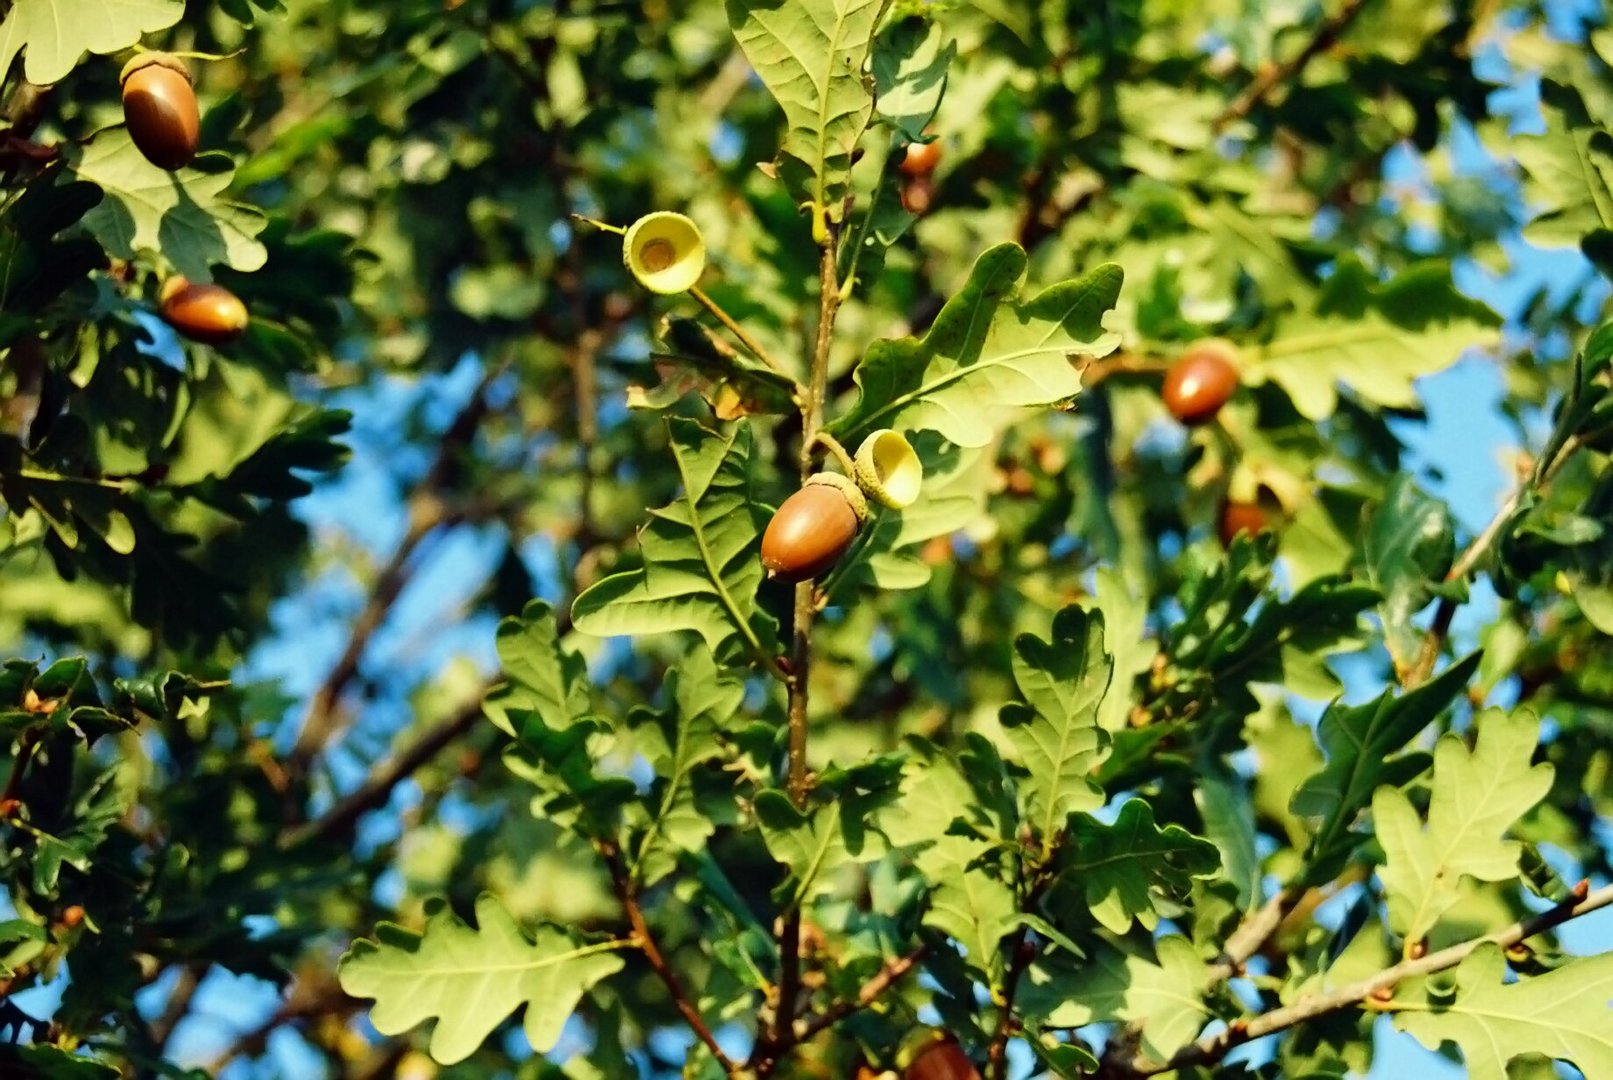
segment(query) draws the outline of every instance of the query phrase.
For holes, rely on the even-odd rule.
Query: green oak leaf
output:
[[[879,120],[910,142],[919,140],[938,109],[946,87],[948,72],[956,57],[956,43],[948,38],[937,22],[912,15],[889,26],[875,39],[870,65],[875,87],[875,106]]]
[[[846,843],[839,808],[828,803],[804,812],[796,808],[784,792],[776,790],[759,792],[754,801],[756,819],[770,855],[790,871],[785,898],[780,901],[787,907],[794,907],[827,891],[832,887],[835,872],[850,861],[866,861],[883,853],[883,845],[864,844],[855,856]]]
[[[777,157],[780,174],[798,201],[820,207],[831,221],[840,221],[855,148],[873,112],[873,98],[862,74],[873,33],[888,0],[726,0],[727,17],[736,39],[760,79],[784,110],[788,130]]]
[[[1548,122],[1544,133],[1510,140],[1509,145],[1528,177],[1528,203],[1539,211],[1525,228],[1524,235],[1531,243],[1545,247],[1578,246],[1590,253],[1597,249],[1593,239],[1613,236],[1613,134],[1590,123],[1573,124],[1568,111],[1547,107],[1544,112]]]
[[[639,533],[644,566],[608,576],[581,594],[572,606],[576,629],[599,636],[692,630],[700,634],[709,649],[721,656],[727,644],[740,639],[753,656],[772,656],[777,652],[776,629],[758,610],[754,599],[764,574],[757,552],[764,511],[755,499],[749,465],[753,439],[749,425],[740,422],[721,435],[685,418],[667,418],[671,455],[684,484],[680,496],[668,506],[651,511],[651,520]]]
[[[338,963],[338,979],[343,990],[354,997],[375,999],[370,1020],[382,1034],[398,1035],[427,1020],[436,1019],[430,1042],[431,1057],[445,1065],[467,1058],[516,1008],[525,1005],[523,1028],[536,1053],[551,1051],[582,995],[593,985],[622,968],[618,941],[584,945],[559,928],[541,926],[530,940],[496,898],[484,893],[476,902],[477,927],[468,926],[441,901],[427,902],[428,920],[420,933],[386,922],[376,926],[377,941],[357,940]]]
[[[116,258],[133,259],[142,250],[158,251],[177,272],[194,281],[211,281],[213,265],[222,263],[246,273],[263,267],[268,252],[256,238],[267,223],[261,212],[223,197],[233,178],[233,169],[206,173],[190,167],[170,173],[148,162],[121,127],[101,131],[68,154],[68,166],[77,177],[101,187],[106,197],[83,218],[92,235]]]
[[[1016,682],[1030,704],[1010,703],[1000,710],[1001,723],[1030,774],[1022,784],[1028,806],[1027,817],[1049,851],[1058,828],[1070,812],[1102,806],[1105,795],[1088,774],[1106,757],[1110,735],[1097,725],[1098,711],[1112,676],[1113,661],[1104,648],[1104,624],[1101,612],[1089,614],[1074,604],[1056,614],[1049,641],[1022,634],[1014,643],[1013,669]]]
[[[1024,250],[1014,243],[1002,243],[980,254],[964,287],[947,302],[923,338],[881,339],[870,346],[854,375],[861,394],[853,407],[830,425],[832,433],[851,443],[872,428],[933,429],[961,447],[985,446],[1020,408],[1057,405],[1080,393],[1080,377],[1071,357],[1105,355],[1118,345],[1120,336],[1103,328],[1102,318],[1115,304],[1124,277],[1118,265],[1104,264],[1080,277],[1053,284],[1029,300],[1017,300],[1028,264]]]
[[[993,982],[1002,969],[1001,940],[1020,923],[1017,902],[1012,888],[999,876],[988,871],[994,845],[979,836],[954,832],[951,826],[962,810],[978,799],[967,781],[951,760],[939,759],[910,766],[900,798],[880,816],[879,825],[893,847],[914,848],[913,861],[930,890],[930,904],[923,918],[924,924],[941,931],[963,947],[968,964]]]
[[[56,83],[70,73],[85,53],[110,54],[137,43],[143,35],[171,27],[184,15],[184,0],[15,0],[0,27],[0,72],[8,71],[18,51],[25,50],[23,76],[32,83],[43,85]]]
[[[1550,763],[1529,764],[1539,738],[1539,723],[1529,714],[1489,709],[1476,718],[1477,740],[1471,752],[1459,734],[1445,734],[1435,747],[1431,798],[1425,827],[1407,795],[1395,788],[1380,788],[1371,800],[1375,831],[1386,858],[1378,873],[1387,895],[1390,927],[1410,941],[1421,940],[1465,894],[1464,876],[1489,883],[1518,877],[1521,844],[1501,837],[1549,792],[1554,772]]]
[[[1318,723],[1318,738],[1327,760],[1323,769],[1305,780],[1295,791],[1289,804],[1293,814],[1324,819],[1312,843],[1314,874],[1330,876],[1336,868],[1329,865],[1348,844],[1348,830],[1357,813],[1366,806],[1380,783],[1403,784],[1427,768],[1427,756],[1410,752],[1394,756],[1458,696],[1476,668],[1480,657],[1475,653],[1455,663],[1427,683],[1397,697],[1389,689],[1373,701],[1357,706],[1331,705]]]
[[[1150,931],[1158,924],[1157,899],[1163,897],[1181,899],[1187,895],[1194,879],[1213,875],[1221,865],[1215,845],[1176,824],[1157,826],[1151,805],[1139,797],[1125,802],[1113,824],[1107,825],[1088,814],[1072,814],[1056,865],[1058,877],[1056,897],[1072,894],[1103,927],[1119,935],[1129,931],[1134,919]]]
[[[1448,265],[1436,262],[1414,266],[1382,285],[1359,263],[1342,263],[1308,308],[1277,317],[1272,339],[1247,353],[1243,376],[1254,383],[1274,381],[1284,389],[1304,416],[1317,421],[1332,415],[1337,403],[1337,385],[1342,383],[1366,400],[1385,407],[1414,407],[1419,403],[1413,380],[1451,366],[1466,349],[1487,347],[1499,341],[1498,318],[1487,307],[1461,295],[1452,284]]]
[[[1028,969],[1015,1004],[1021,1013],[1051,1028],[1073,1028],[1096,1022],[1121,1022],[1138,1028],[1142,1050],[1156,1061],[1165,1061],[1197,1036],[1210,1015],[1202,994],[1209,980],[1208,968],[1187,938],[1172,934],[1154,942],[1156,959],[1111,945],[1082,960],[1061,956],[1041,958]]]
[[[1431,599],[1436,586],[1442,582],[1454,556],[1454,527],[1446,504],[1425,494],[1407,473],[1398,473],[1391,482],[1383,500],[1368,523],[1363,540],[1366,564],[1371,581],[1384,594],[1380,609],[1393,654],[1405,663],[1420,645],[1423,633],[1411,624],[1412,617]]]
[[[556,617],[546,601],[532,600],[518,616],[507,617],[499,623],[496,634],[496,646],[505,680],[487,694],[482,707],[491,722],[511,736],[519,734],[508,713],[512,709],[522,709],[537,713],[552,727],[562,727],[589,711],[591,701],[585,660],[580,655],[562,648]]]
[[[1469,1080],[1506,1080],[1509,1061],[1523,1054],[1537,1054],[1574,1064],[1586,1078],[1613,1077],[1613,1016],[1608,1003],[1613,997],[1613,953],[1572,959],[1554,970],[1508,983],[1503,950],[1489,942],[1476,949],[1455,971],[1455,995],[1397,996],[1393,1004],[1395,1024],[1434,1051],[1448,1041],[1460,1047]]]
[[[657,792],[654,814],[637,847],[631,869],[634,878],[649,886],[675,869],[678,852],[699,850],[715,830],[715,823],[696,806],[692,775],[699,766],[723,755],[723,746],[717,736],[736,716],[744,698],[744,684],[737,679],[725,678],[705,648],[693,647],[668,676],[667,684],[672,706],[664,715],[641,709],[633,718],[641,734],[639,749],[655,769]]]

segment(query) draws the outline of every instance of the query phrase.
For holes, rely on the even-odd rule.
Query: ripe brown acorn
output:
[[[907,212],[916,216],[925,213],[933,201],[935,190],[934,181],[927,176],[918,176],[903,184],[900,195],[902,206]]]
[[[1219,523],[1219,534],[1224,546],[1230,547],[1233,541],[1238,535],[1246,533],[1252,536],[1271,526],[1274,517],[1261,503],[1229,500],[1222,506]]]
[[[125,66],[121,75],[123,109],[129,133],[136,146],[151,163],[165,170],[176,170],[188,164],[194,156],[199,142],[199,110],[188,67],[178,58],[160,51],[139,54]]]
[[[1167,408],[1178,421],[1188,425],[1199,425],[1212,420],[1238,387],[1239,377],[1235,352],[1228,343],[1207,339],[1190,346],[1170,368],[1164,382],[1162,397]]]
[[[829,569],[847,550],[867,515],[866,500],[852,481],[836,474],[825,473],[813,477],[778,508],[764,533],[761,548],[761,559],[770,576],[789,582],[808,581]]]
[[[897,167],[904,174],[912,178],[927,177],[936,169],[943,154],[941,143],[937,140],[927,143],[914,142],[908,144],[904,155]]]
[[[929,1044],[916,1055],[904,1072],[904,1080],[980,1080],[980,1074],[958,1044],[950,1039]]]
[[[196,284],[176,276],[165,284],[161,295],[160,316],[180,335],[203,344],[222,345],[235,341],[245,332],[249,321],[247,309],[241,300],[228,290],[215,284]]]

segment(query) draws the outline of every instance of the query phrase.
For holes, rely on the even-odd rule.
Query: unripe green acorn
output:
[[[215,284],[194,284],[181,277],[174,277],[166,283],[161,294],[160,315],[180,336],[206,344],[215,345],[227,344],[239,338],[247,328],[250,316],[243,302],[228,290]]]
[[[904,1080],[980,1080],[980,1074],[959,1045],[948,1039],[934,1042],[923,1048],[916,1054],[904,1073]]]
[[[142,52],[124,67],[120,77],[125,118],[130,135],[136,146],[151,163],[165,170],[177,170],[192,161],[199,142],[199,110],[188,67],[181,59],[162,52]]]
[[[868,513],[865,497],[851,480],[838,474],[822,473],[812,477],[778,508],[764,533],[761,548],[761,559],[769,575],[788,582],[799,582],[817,577],[835,564],[851,544]]]
[[[1234,347],[1228,342],[1211,339],[1193,343],[1167,371],[1162,391],[1162,398],[1168,410],[1181,423],[1192,426],[1206,423],[1214,418],[1239,385],[1239,375]]]

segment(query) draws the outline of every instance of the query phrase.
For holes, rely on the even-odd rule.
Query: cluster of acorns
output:
[[[164,52],[141,51],[124,67],[120,77],[124,115],[131,139],[146,159],[159,168],[172,172],[189,164],[198,149],[201,118],[189,68],[181,58]],[[230,291],[212,283],[193,283],[178,275],[165,282],[161,291],[159,314],[176,332],[189,339],[209,345],[225,345],[239,338],[245,331],[250,320],[244,303]]]
[[[854,458],[851,477],[825,472],[814,475],[779,507],[764,532],[760,554],[768,575],[791,583],[817,578],[834,566],[849,548],[869,514],[868,498],[890,509],[904,509],[917,499],[923,476],[922,464],[906,438],[892,429],[880,429],[866,437]]]
[[[904,209],[914,215],[921,215],[931,206],[935,192],[933,174],[942,158],[943,150],[938,138],[931,136],[931,141],[909,143],[897,168],[906,177],[901,190],[901,201]]]
[[[1191,428],[1212,422],[1240,384],[1237,351],[1229,342],[1208,338],[1189,346],[1167,371],[1162,390],[1162,400],[1173,417]],[[1219,535],[1228,547],[1240,533],[1254,534],[1275,524],[1276,514],[1261,502],[1229,498],[1222,504],[1219,520]]]

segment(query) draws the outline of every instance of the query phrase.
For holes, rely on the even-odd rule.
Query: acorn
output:
[[[182,277],[173,277],[165,284],[161,293],[160,316],[181,336],[202,343],[216,346],[228,344],[238,339],[248,327],[249,315],[244,303],[230,291],[215,284],[194,284]]]
[[[837,474],[821,473],[812,477],[779,507],[764,532],[760,556],[769,576],[789,582],[798,582],[815,578],[833,566],[849,547],[868,514],[866,499],[853,481]]]
[[[919,1051],[904,1071],[904,1080],[981,1080],[980,1074],[959,1045],[950,1039],[931,1042]]]
[[[902,186],[900,197],[903,208],[910,214],[917,216],[926,212],[932,204],[935,192],[935,183],[929,176],[919,176],[908,181]]]
[[[1162,397],[1168,410],[1181,423],[1191,426],[1203,424],[1212,420],[1235,391],[1239,382],[1236,350],[1229,342],[1209,339],[1192,344],[1168,370],[1162,391]]]
[[[1230,547],[1237,536],[1244,534],[1253,536],[1270,527],[1273,522],[1273,515],[1260,503],[1229,500],[1222,506],[1219,522],[1219,534],[1224,546]]]
[[[148,161],[162,169],[173,171],[189,164],[196,152],[199,141],[199,110],[188,67],[180,58],[161,52],[142,52],[129,61],[120,75],[125,121],[132,140]]]
[[[907,144],[904,156],[897,166],[899,171],[911,178],[929,177],[935,170],[943,154],[943,149],[939,140],[933,140],[929,142],[914,142]]]

